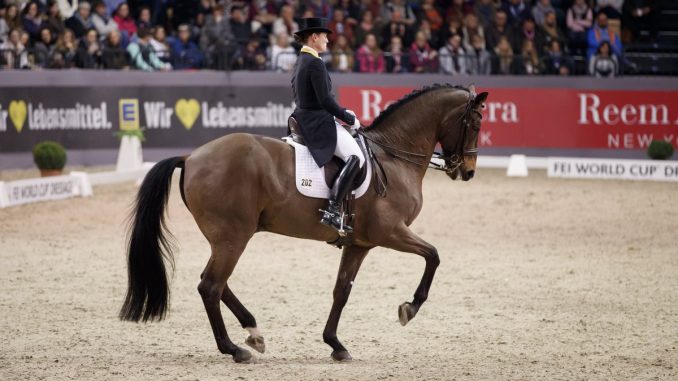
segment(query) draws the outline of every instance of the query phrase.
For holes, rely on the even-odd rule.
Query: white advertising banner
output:
[[[549,157],[547,173],[548,177],[591,179],[612,179],[635,180],[668,181],[674,181],[678,182],[678,161],[629,160],[615,159],[577,158]]]
[[[86,177],[76,175],[71,175],[29,179],[6,182],[0,182],[0,207],[6,207],[41,201],[55,200],[78,196],[90,196],[92,193]]]

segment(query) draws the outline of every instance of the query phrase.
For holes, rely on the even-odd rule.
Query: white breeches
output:
[[[335,122],[337,136],[337,140],[334,155],[340,158],[345,161],[352,155],[359,157],[360,167],[363,167],[365,159],[361,150],[359,146],[355,140],[347,130],[342,126],[338,123]]]

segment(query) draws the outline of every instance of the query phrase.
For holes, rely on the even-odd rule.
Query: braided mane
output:
[[[372,130],[377,128],[379,124],[394,112],[400,107],[424,94],[435,90],[452,88],[466,91],[469,92],[468,88],[458,85],[452,85],[448,83],[444,84],[437,84],[437,83],[430,86],[425,86],[420,89],[416,89],[402,97],[397,101],[390,105],[377,116],[369,127],[365,128],[365,130]]]

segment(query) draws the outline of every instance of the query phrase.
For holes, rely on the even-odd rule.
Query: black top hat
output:
[[[307,18],[301,19],[301,22],[299,24],[299,30],[293,34],[298,35],[304,33],[316,33],[321,32],[328,33],[328,34],[333,32],[327,28],[327,21],[322,18],[317,18]]]

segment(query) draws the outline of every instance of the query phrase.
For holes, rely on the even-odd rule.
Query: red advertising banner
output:
[[[489,91],[489,97],[486,106],[479,143],[483,147],[571,148],[618,149],[645,149],[652,140],[665,139],[678,148],[678,91],[660,91],[596,90],[541,88],[478,88],[476,92]],[[369,123],[386,107],[414,89],[405,87],[340,87],[339,92],[340,104],[356,112],[363,123]]]

